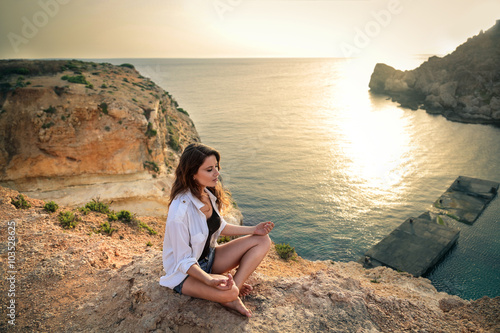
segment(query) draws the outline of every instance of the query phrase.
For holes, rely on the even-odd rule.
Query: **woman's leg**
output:
[[[244,283],[247,279],[255,270],[266,255],[269,250],[271,243],[269,236],[250,235],[250,236],[241,237],[216,247],[214,262],[212,268],[212,273],[222,274],[238,266],[238,270],[234,276],[234,281],[239,290],[244,287]]]
[[[246,308],[238,296],[239,290],[235,284],[233,284],[233,288],[229,290],[220,290],[207,285],[193,277],[189,276],[184,282],[182,288],[182,294],[194,297],[208,300],[220,303],[224,306],[237,311],[243,315],[249,317],[251,316],[251,312]]]

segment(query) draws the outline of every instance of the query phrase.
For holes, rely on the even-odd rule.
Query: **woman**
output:
[[[253,288],[244,282],[261,262],[269,250],[271,242],[268,233],[275,227],[273,222],[263,222],[255,226],[238,226],[226,223],[219,212],[230,204],[227,196],[218,179],[220,155],[217,151],[203,144],[196,143],[188,146],[183,153],[176,171],[176,178],[171,189],[169,210],[166,224],[163,251],[163,264],[166,275],[160,278],[160,284],[173,289],[178,293],[217,302],[250,318],[251,313],[243,304],[240,297],[248,295]],[[221,245],[217,245],[217,238],[221,235],[229,236],[246,235]],[[232,274],[222,275],[238,266],[233,278]]]

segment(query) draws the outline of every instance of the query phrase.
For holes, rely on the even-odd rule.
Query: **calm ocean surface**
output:
[[[277,224],[270,237],[277,243],[290,243],[302,257],[309,259],[331,259],[337,261],[354,261],[407,218],[420,215],[448,188],[457,176],[462,175],[500,181],[500,129],[489,126],[454,123],[421,111],[402,109],[385,97],[370,95],[367,85],[375,63],[340,59],[113,59],[107,61],[117,64],[129,62],[174,96],[182,108],[188,111],[194,121],[203,142],[218,149],[222,155],[222,176],[244,215],[244,223],[250,225],[269,220]],[[457,244],[441,263],[428,275],[437,289],[469,299],[500,295],[500,199],[496,198],[473,226],[459,224],[461,234]],[[388,63],[400,69],[416,68],[427,57],[415,57]]]

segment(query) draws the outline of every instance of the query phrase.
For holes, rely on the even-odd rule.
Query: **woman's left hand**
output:
[[[274,228],[274,224],[275,223],[267,221],[269,222],[262,222],[258,224],[255,228],[254,234],[257,235],[266,235]]]

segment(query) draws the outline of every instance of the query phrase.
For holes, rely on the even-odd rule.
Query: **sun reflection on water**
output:
[[[354,111],[351,117],[344,118],[341,127],[343,138],[341,142],[341,148],[344,153],[352,162],[348,171],[352,179],[361,178],[365,186],[369,188],[379,188],[385,190],[400,183],[405,172],[404,167],[409,149],[409,140],[408,136],[404,131],[404,121],[400,118],[385,114],[379,115],[361,110]]]
[[[377,104],[369,95],[367,77],[361,77],[359,73],[366,73],[365,67],[371,65],[367,63],[352,62],[343,73],[343,85],[333,93],[337,107],[341,105],[339,113],[335,115],[337,148],[341,151],[346,160],[345,175],[351,184],[358,184],[359,189],[371,192],[371,196],[388,192],[403,185],[404,178],[408,171],[411,153],[411,133],[407,130],[411,127],[408,119],[403,111],[386,103]],[[359,84],[363,79],[367,84]]]

